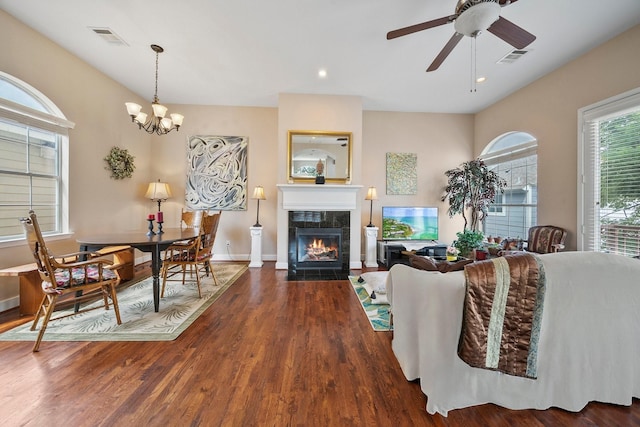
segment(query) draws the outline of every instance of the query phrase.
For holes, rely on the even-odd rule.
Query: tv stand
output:
[[[425,248],[430,256],[446,255],[446,245],[430,239],[430,241],[378,241],[377,256],[378,254],[378,263],[385,266],[388,270],[394,264],[400,263],[408,265],[409,263],[409,258],[401,253],[407,251],[413,251]]]

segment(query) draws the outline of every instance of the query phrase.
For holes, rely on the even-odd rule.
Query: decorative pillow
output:
[[[374,271],[372,272],[368,272],[360,275],[371,288],[373,292],[382,294],[386,293],[386,284],[389,277],[389,271]]]
[[[463,270],[465,265],[474,261],[470,259],[461,260],[454,262],[435,262],[432,258],[428,257],[418,256],[414,255],[410,255],[409,259],[410,261],[410,265],[415,268],[428,271],[438,271],[442,273],[445,273],[453,271]]]
[[[425,256],[409,255],[410,266],[417,269],[429,271],[439,271],[438,266],[434,260],[430,257]]]

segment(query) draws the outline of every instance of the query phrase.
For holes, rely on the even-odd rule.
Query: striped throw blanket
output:
[[[538,257],[530,253],[523,252],[471,264],[465,266],[466,288],[462,328],[458,348],[458,356],[470,366],[495,370],[509,374],[533,379],[537,378],[537,350],[541,324],[545,289],[545,276],[543,267]]]

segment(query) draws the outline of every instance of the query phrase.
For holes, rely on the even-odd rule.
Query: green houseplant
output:
[[[477,231],[488,210],[489,205],[494,202],[497,192],[503,192],[507,182],[495,172],[489,169],[480,158],[462,163],[460,167],[445,171],[448,181],[442,201],[449,201],[448,215],[452,217],[457,214],[461,214],[464,219],[464,230]],[[467,210],[470,210],[471,218],[467,218]]]
[[[484,238],[484,234],[479,231],[465,230],[462,232],[457,232],[457,240],[453,244],[460,252],[461,256],[468,258],[470,257],[474,250],[475,249],[480,248]]]

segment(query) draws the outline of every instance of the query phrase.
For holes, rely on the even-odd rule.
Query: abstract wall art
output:
[[[198,209],[211,210],[246,210],[247,204],[247,155],[248,137],[236,136],[190,136],[188,140],[187,169],[187,179],[185,201],[188,208],[194,210]]]
[[[417,153],[386,153],[386,194],[391,195],[413,195],[417,194]]]

